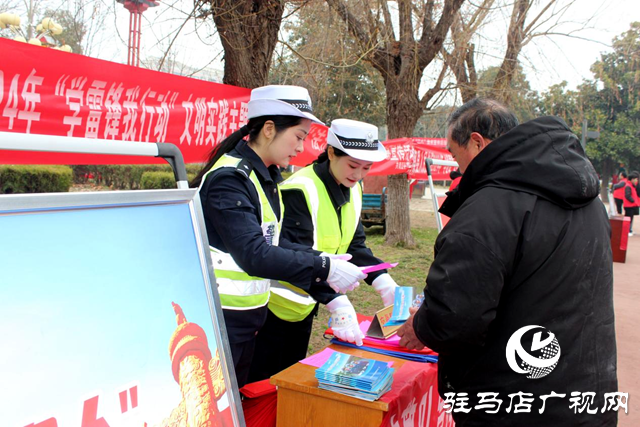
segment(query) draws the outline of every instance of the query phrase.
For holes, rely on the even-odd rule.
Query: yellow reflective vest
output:
[[[248,310],[265,306],[269,300],[270,280],[249,275],[238,265],[230,254],[210,246],[211,255],[222,308],[233,310]],[[278,246],[281,229],[282,220],[278,220],[260,183],[254,171],[252,169],[247,178],[253,183],[259,197],[261,214],[261,224],[263,235],[268,243],[274,246]],[[202,178],[202,184],[208,175],[219,168],[226,167],[238,168],[242,159],[224,154]],[[281,194],[279,192],[281,219],[284,213]]]
[[[301,191],[305,198],[311,217],[313,225],[313,249],[332,254],[345,253],[352,241],[359,221],[362,207],[362,192],[359,184],[350,189],[350,201],[340,208],[340,221],[324,182],[318,176],[311,165],[295,173],[280,186],[282,191]],[[283,320],[293,322],[301,321],[309,315],[317,302],[312,297],[302,290],[286,282],[271,281],[271,294],[268,307],[270,311]]]

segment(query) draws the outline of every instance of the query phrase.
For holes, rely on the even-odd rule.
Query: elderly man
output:
[[[612,426],[617,424],[617,413],[610,408],[617,397],[616,352],[612,287],[612,260],[609,222],[599,194],[598,177],[576,137],[560,118],[544,117],[519,125],[513,113],[495,100],[473,99],[454,112],[448,123],[448,149],[459,164],[463,176],[458,188],[446,201],[440,211],[453,218],[436,239],[434,261],[427,276],[424,303],[399,331],[401,344],[411,349],[427,346],[439,352],[439,393],[453,408],[452,414],[457,426]]]

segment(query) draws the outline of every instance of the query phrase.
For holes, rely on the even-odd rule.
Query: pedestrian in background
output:
[[[630,218],[630,227],[629,236],[633,236],[633,227],[634,217],[639,214],[640,206],[640,198],[638,194],[639,174],[636,170],[629,174],[625,184],[623,206],[624,206],[625,216]]]
[[[458,169],[451,171],[449,175],[451,179],[452,180],[448,191],[453,191],[458,186],[460,181],[462,177],[462,172],[461,174],[459,167]]]
[[[614,183],[612,187],[614,200],[616,205],[617,214],[622,215],[623,213],[623,209],[624,197],[625,189],[627,181],[627,174],[624,170],[618,173],[618,182]]]

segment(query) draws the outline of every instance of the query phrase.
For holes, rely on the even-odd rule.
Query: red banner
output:
[[[213,83],[119,64],[0,38],[0,49],[5,59],[0,66],[0,131],[111,140],[173,143],[180,149],[186,163],[202,163],[214,145],[246,123],[250,89]],[[370,175],[386,175],[406,173],[413,179],[426,179],[425,158],[453,160],[446,149],[446,139],[404,138],[384,142],[389,152],[388,160],[374,164]],[[125,164],[162,163],[163,160],[144,157],[76,154],[40,153],[0,150],[0,164]],[[305,143],[305,151],[294,159],[293,166],[306,166],[325,150],[327,127],[314,125]],[[435,180],[447,179],[451,167],[435,166],[433,170]]]
[[[387,160],[374,163],[368,175],[381,175],[385,176],[404,173],[409,174],[409,179],[426,180],[427,176],[425,162],[426,158],[441,160],[455,161],[446,148],[446,138],[401,138],[382,142],[387,150]],[[315,160],[319,154],[325,151],[327,128],[323,126],[314,125],[305,143],[305,151],[291,161],[294,166],[306,166]],[[449,173],[458,167],[434,165],[431,169],[433,180],[450,180]]]
[[[310,132],[305,141],[303,153],[297,155],[291,162],[292,165],[302,167],[306,166],[313,162],[323,151],[324,153],[327,143],[327,136],[328,128],[325,126],[313,124]]]
[[[446,142],[446,138],[422,138],[412,137],[411,139],[413,143],[417,144],[418,145],[423,145],[437,147],[446,149],[447,144]]]
[[[380,400],[389,403],[389,410],[384,417],[381,427],[454,427],[453,417],[444,409],[444,402],[438,394],[437,383],[437,364],[428,363],[406,362],[394,375],[394,383],[391,391],[382,396]]]
[[[428,158],[442,160],[453,161],[454,159],[446,148],[446,139],[409,138],[401,138],[383,142],[387,150],[387,160],[383,162],[374,163],[369,175],[390,175],[403,173],[407,173],[410,179],[424,180],[428,179],[425,164],[425,159]],[[450,166],[432,166],[431,171],[433,180],[449,180],[449,173],[457,168]]]
[[[157,72],[35,46],[0,38],[0,50],[4,58],[0,67],[0,131],[79,137],[112,140],[151,142],[169,142],[178,146],[187,162],[201,162],[213,146],[245,123],[250,90]],[[151,163],[154,159],[139,157],[29,153],[10,151],[0,151],[0,164],[120,164]]]

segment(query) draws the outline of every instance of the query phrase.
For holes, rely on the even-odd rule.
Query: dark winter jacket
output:
[[[617,413],[609,411],[602,412],[604,392],[617,392],[616,350],[612,288],[612,260],[609,223],[603,204],[597,197],[599,192],[598,177],[575,136],[559,118],[543,117],[521,125],[489,144],[469,165],[453,197],[448,197],[440,212],[453,217],[437,238],[435,246],[436,256],[428,274],[424,303],[414,318],[414,327],[420,340],[439,353],[439,393],[468,393],[470,412],[452,412],[457,426],[615,426]],[[514,372],[507,360],[507,343],[514,332],[528,325],[538,325],[555,334],[560,348],[560,357],[556,366],[548,375],[536,379]],[[577,413],[571,408],[571,392],[595,392],[595,399],[589,410],[597,408],[597,414]],[[473,409],[481,393],[495,392],[502,403],[497,414],[486,413],[487,409]],[[524,351],[539,359],[551,357],[556,353],[548,346],[541,350],[531,350],[535,328],[520,339]],[[520,402],[518,396],[508,396],[517,392],[531,393],[530,412],[514,413],[514,406]],[[552,392],[566,396],[547,398],[544,413],[539,414],[544,397]],[[545,341],[549,335],[538,328],[538,341]]]

